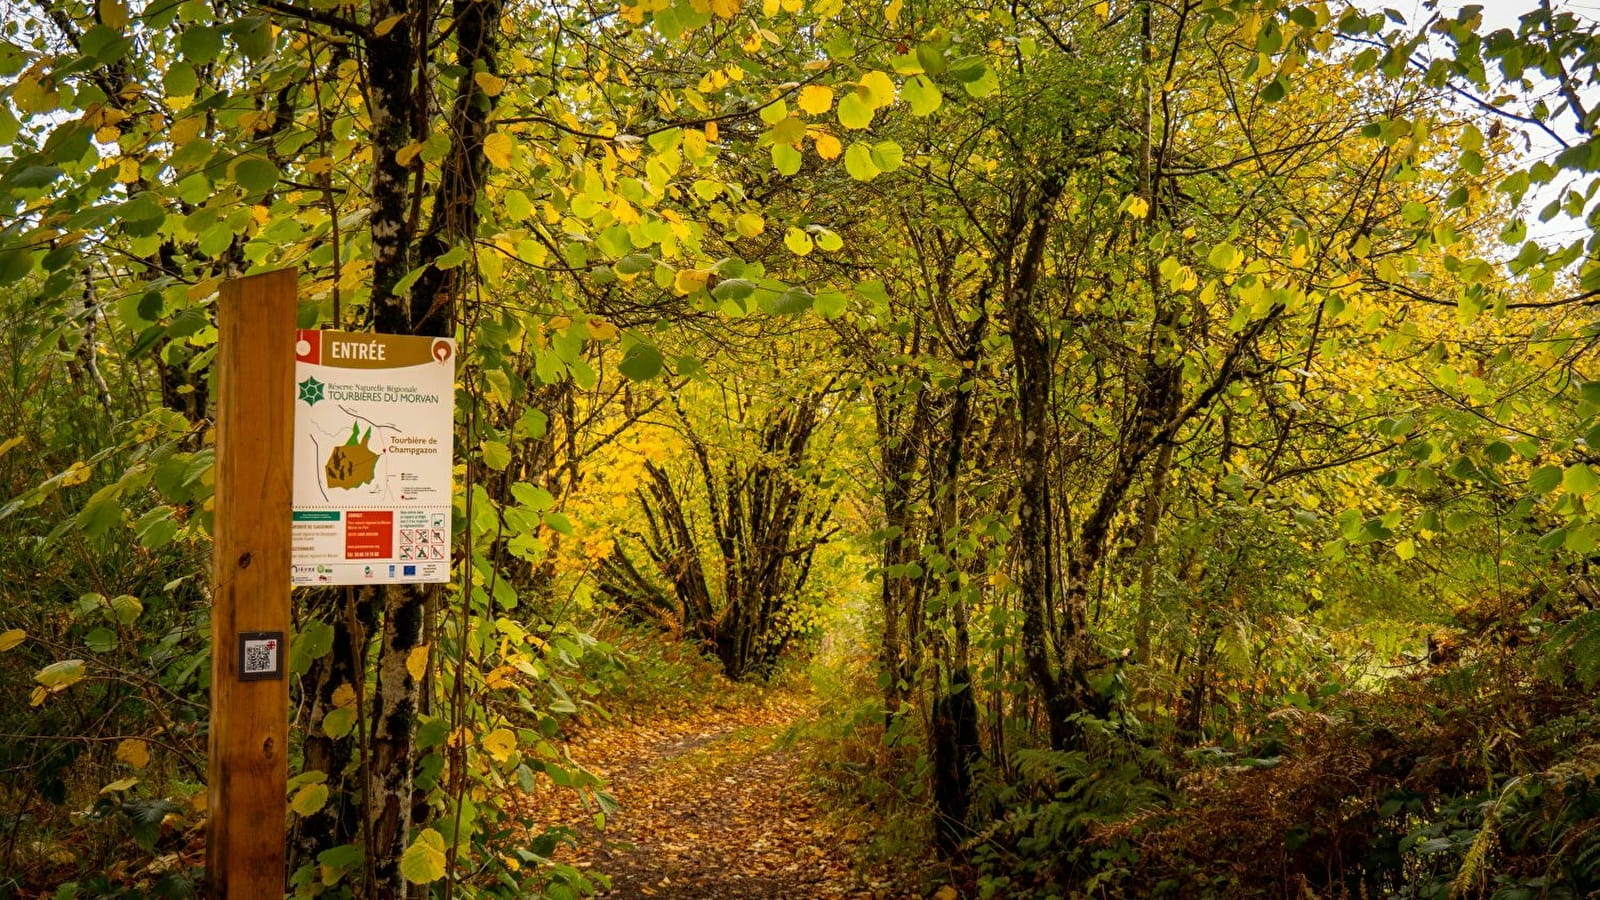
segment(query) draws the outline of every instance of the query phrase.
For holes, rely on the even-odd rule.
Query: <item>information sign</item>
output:
[[[455,341],[445,338],[305,330],[296,334],[292,583],[297,585],[423,582],[448,582],[450,577]]]

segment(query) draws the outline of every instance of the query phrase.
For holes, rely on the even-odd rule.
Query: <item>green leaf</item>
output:
[[[113,598],[108,602],[112,616],[123,626],[131,625],[137,620],[144,610],[143,604],[138,598],[131,595],[124,594]]]
[[[351,732],[356,721],[355,710],[346,706],[328,711],[323,720],[322,727],[323,733],[330,738],[337,739],[343,738]]]
[[[635,275],[652,269],[656,262],[650,255],[636,253],[624,256],[613,264],[613,269],[620,275]]]
[[[358,845],[344,844],[320,852],[317,857],[318,863],[331,869],[346,870],[353,868],[361,863],[364,855],[362,850]]]
[[[1563,545],[1565,549],[1579,555],[1588,555],[1596,546],[1595,526],[1587,524],[1575,524],[1568,527],[1568,532]]]
[[[331,624],[319,621],[309,621],[290,643],[290,674],[303,674],[308,671],[312,662],[331,651],[334,639],[334,629]]]
[[[803,161],[803,155],[797,148],[792,145],[784,143],[774,143],[771,148],[771,157],[775,168],[780,175],[791,176],[799,172]]]
[[[1567,536],[1568,529],[1564,528],[1556,528],[1540,537],[1537,543],[1540,548],[1547,551],[1553,551],[1563,546]]]
[[[434,267],[440,270],[448,270],[458,267],[467,261],[471,253],[466,245],[455,245],[433,260]]]
[[[574,528],[569,518],[562,513],[555,511],[546,511],[542,517],[544,524],[560,534],[571,536],[574,532]]]
[[[943,97],[937,85],[925,75],[917,75],[905,81],[901,90],[901,97],[907,101],[913,114],[920,117],[930,115],[940,107]]]
[[[20,280],[30,274],[34,266],[34,255],[28,251],[0,252],[0,285],[7,285]]]
[[[767,134],[775,144],[799,145],[803,140],[806,133],[806,125],[804,120],[797,116],[790,115],[776,123],[768,130]]]
[[[503,442],[491,440],[484,440],[481,444],[483,462],[491,469],[497,471],[503,471],[508,467],[511,461],[511,455],[509,447]]]
[[[427,828],[422,831],[403,854],[400,863],[400,872],[407,881],[416,884],[429,884],[444,877],[446,862],[446,845],[442,836],[435,829]]]
[[[890,140],[874,143],[871,148],[871,159],[875,167],[881,172],[892,172],[901,167],[904,157],[904,151],[898,144]]]
[[[251,16],[240,19],[233,24],[230,30],[235,41],[248,59],[258,61],[267,57],[272,52],[273,30],[266,16]]]
[[[710,295],[719,301],[730,300],[742,300],[754,292],[757,284],[749,280],[741,278],[730,278],[721,280],[712,290]]]
[[[1236,248],[1230,242],[1223,242],[1213,247],[1208,255],[1207,260],[1212,267],[1225,271],[1231,271],[1237,266],[1241,258]]]
[[[1539,494],[1545,494],[1555,489],[1563,481],[1563,472],[1559,466],[1545,466],[1534,472],[1527,482],[1528,491]]]
[[[661,352],[654,345],[637,343],[628,348],[618,366],[619,372],[629,379],[636,381],[646,381],[658,377],[663,370],[664,362]]]
[[[981,56],[973,55],[957,59],[951,62],[948,69],[950,77],[963,84],[974,82],[982,79],[988,70],[986,64]]]
[[[280,173],[276,165],[269,160],[258,156],[243,156],[236,160],[233,167],[233,177],[248,194],[260,194],[271,190],[277,183]]]
[[[847,295],[842,291],[830,288],[819,292],[814,296],[813,309],[824,319],[831,320],[839,317],[847,309],[848,301]]]
[[[118,642],[118,637],[116,632],[109,628],[101,626],[90,630],[84,637],[84,644],[91,652],[100,653],[106,653],[116,649]]]
[[[179,34],[178,43],[180,51],[189,62],[199,65],[207,64],[214,61],[222,49],[223,43],[222,33],[217,28],[203,25],[189,25]]]
[[[985,65],[979,77],[974,80],[964,82],[963,87],[970,96],[976,99],[982,99],[994,93],[999,87],[999,81],[994,72]]]
[[[0,185],[10,188],[30,189],[47,187],[63,174],[63,170],[57,166],[36,164],[22,165],[15,170],[7,173],[0,181]]]
[[[113,525],[120,521],[123,508],[120,498],[120,490],[117,484],[110,484],[102,487],[95,492],[76,517],[76,525],[90,536],[98,536],[103,534]]]
[[[1587,464],[1579,463],[1565,469],[1562,480],[1562,489],[1576,495],[1583,496],[1600,487],[1600,479]]]
[[[775,295],[767,302],[763,304],[764,310],[770,313],[780,315],[797,315],[812,307],[813,297],[807,292],[796,287],[791,289]]]
[[[857,142],[850,145],[846,150],[844,157],[846,170],[851,177],[859,181],[871,181],[881,172],[873,161],[872,148],[863,142]]]
[[[418,750],[424,750],[444,743],[449,733],[449,721],[440,717],[423,717],[416,731],[416,745]]]
[[[543,437],[548,428],[548,417],[543,411],[531,408],[523,412],[513,427],[513,433],[517,438],[536,439]]]
[[[874,112],[872,106],[862,97],[858,91],[851,91],[844,94],[838,102],[836,111],[839,122],[847,129],[860,130],[870,127]]]

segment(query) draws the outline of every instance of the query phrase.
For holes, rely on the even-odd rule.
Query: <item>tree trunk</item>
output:
[[[972,390],[958,388],[949,414],[949,428],[942,461],[930,468],[929,490],[933,514],[930,538],[935,558],[942,558],[948,567],[942,590],[953,634],[948,645],[941,636],[934,644],[935,654],[940,655],[946,677],[935,681],[929,737],[933,768],[933,792],[937,813],[936,843],[942,856],[960,857],[963,844],[970,836],[968,817],[971,801],[972,766],[982,755],[978,726],[978,715],[970,669],[970,639],[966,593],[962,580],[964,566],[954,556],[952,541],[958,527],[959,485],[972,418]],[[959,359],[964,371],[975,371],[987,320],[982,314],[969,331]],[[929,634],[941,634],[936,627]]]

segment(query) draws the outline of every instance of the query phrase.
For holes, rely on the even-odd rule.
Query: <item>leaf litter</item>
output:
[[[569,823],[579,834],[578,846],[561,851],[560,860],[611,878],[611,888],[599,895],[612,900],[689,900],[893,900],[921,895],[902,886],[911,883],[878,868],[863,872],[854,862],[865,837],[857,828],[841,828],[825,813],[820,793],[810,785],[803,762],[805,748],[786,738],[793,726],[815,712],[804,697],[774,692],[732,703],[709,704],[679,716],[659,716],[629,724],[605,726],[580,732],[567,745],[573,760],[604,779],[619,808],[599,827],[592,809],[582,809],[565,794],[540,795],[547,816]]]

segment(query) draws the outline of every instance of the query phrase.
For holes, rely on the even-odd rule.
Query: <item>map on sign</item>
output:
[[[333,448],[324,467],[327,484],[330,488],[354,489],[373,482],[380,456],[370,448],[372,430],[370,425],[363,434],[359,424],[354,424],[349,439],[346,443]]]
[[[292,583],[297,584],[345,584],[449,581],[450,533],[455,342],[444,338],[300,330],[296,340],[296,393]]]

